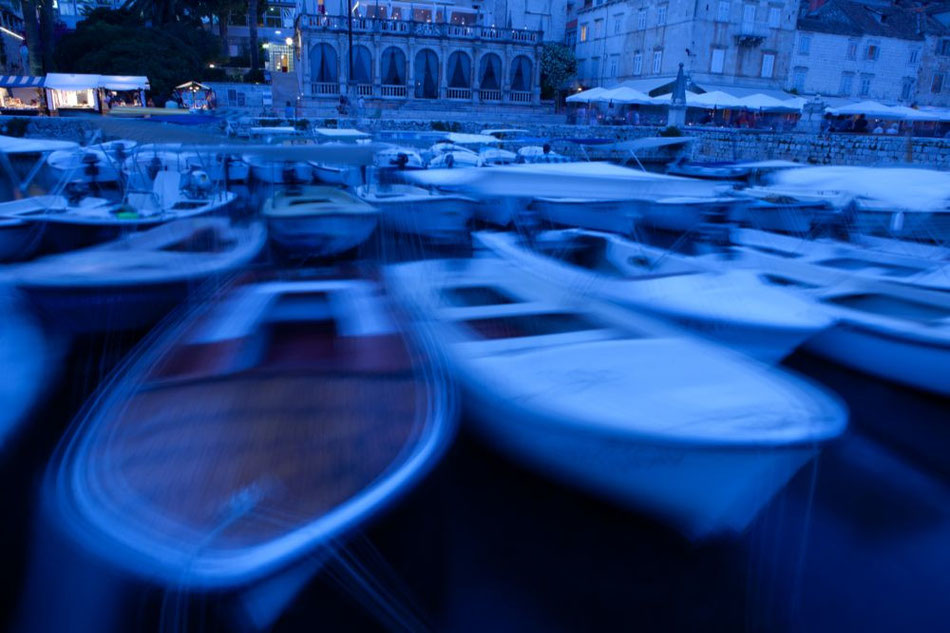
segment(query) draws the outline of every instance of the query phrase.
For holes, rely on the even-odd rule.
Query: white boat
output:
[[[339,164],[324,162],[318,162],[314,161],[309,163],[313,176],[317,182],[325,184],[343,186],[359,186],[363,181],[361,169],[357,166],[346,164]]]
[[[718,272],[693,258],[680,256],[665,250],[642,245],[611,234],[591,231],[567,230],[546,232],[529,241],[514,233],[481,232],[475,235],[476,241],[533,275],[597,299],[608,301],[663,319],[767,363],[777,363],[813,336],[833,325],[832,319],[812,303],[762,281],[756,274],[746,271],[724,269]]]
[[[493,147],[482,147],[479,152],[483,165],[487,166],[515,164],[518,157],[515,152]]]
[[[60,330],[83,332],[140,329],[151,325],[205,281],[238,270],[256,257],[266,242],[266,232],[260,223],[234,227],[227,218],[194,218],[169,223],[97,246],[44,257],[28,263],[8,267],[4,272],[5,280],[17,285],[46,318]]]
[[[469,151],[450,150],[441,152],[436,154],[429,160],[427,165],[428,169],[445,169],[469,167],[479,167],[483,166],[483,161],[479,154]]]
[[[184,148],[175,151],[163,145],[161,149],[147,146],[139,147],[123,164],[122,169],[127,178],[143,176],[151,182],[158,171],[169,170],[182,172],[199,171],[206,173],[211,181],[218,183],[247,181],[250,174],[250,167],[243,159],[233,154],[218,152],[213,154],[191,151]]]
[[[18,427],[34,406],[43,393],[54,381],[51,376],[57,371],[53,347],[40,325],[31,315],[29,308],[9,286],[3,285],[0,290],[0,367],[4,367],[4,377],[0,384],[0,401],[3,405],[0,409],[0,454],[9,454],[9,443],[17,431]]]
[[[807,239],[751,229],[735,229],[729,234],[734,243],[762,253],[793,260],[796,267],[814,267],[829,273],[828,281],[845,280],[854,277],[869,279],[890,284],[898,284],[936,290],[950,291],[950,261],[927,258],[914,254],[900,254],[863,246],[861,241],[868,238],[857,236],[854,243],[830,239]],[[898,249],[900,245],[888,245]]]
[[[578,227],[619,233],[625,235],[631,234],[637,221],[637,204],[632,200],[602,200],[585,198],[553,197],[538,197],[531,202],[530,209],[536,212],[540,220],[553,225],[571,227]]]
[[[357,188],[356,193],[359,198],[379,209],[381,225],[397,232],[414,235],[438,242],[456,242],[468,237],[469,226],[477,201],[463,196],[443,193],[409,185],[394,184],[378,185],[364,185]]]
[[[846,366],[880,378],[946,397],[950,395],[950,293],[883,281],[835,268],[800,262],[796,258],[747,247],[739,247],[739,258],[726,261],[724,266],[744,266],[757,270],[764,281],[792,290],[812,300],[836,321],[835,325],[806,342],[806,349]]]
[[[516,162],[520,163],[539,164],[564,163],[576,162],[572,158],[558,153],[551,150],[549,146],[542,146],[531,145],[518,148]]]
[[[688,160],[685,156],[681,156],[667,164],[666,174],[702,179],[722,181],[735,181],[743,179],[750,175],[752,169],[733,162],[696,162]]]
[[[728,193],[745,202],[736,205],[732,213],[731,219],[738,224],[758,229],[795,234],[805,234],[827,219],[833,208],[832,200],[827,197],[807,196],[797,193],[791,193],[770,187],[753,186]]]
[[[47,163],[55,179],[62,182],[103,183],[113,183],[118,181],[123,163],[130,155],[136,144],[134,141],[123,140],[97,144],[73,150],[57,150],[49,155]]]
[[[399,169],[422,169],[426,167],[423,159],[419,152],[413,149],[401,147],[395,147],[382,149],[374,155],[374,166],[378,168]]]
[[[468,260],[432,260],[392,266],[386,271],[389,285],[418,321],[418,327],[436,342],[464,392],[476,430],[501,449],[560,480],[658,516],[694,539],[741,531],[797,471],[817,453],[820,444],[841,434],[846,424],[847,412],[839,400],[802,379],[692,338],[629,311],[551,288],[498,258],[480,257]]]
[[[270,184],[306,184],[312,182],[314,177],[314,169],[312,163],[305,161],[282,161],[255,154],[244,154],[243,161],[248,164],[252,177],[257,181]]]
[[[66,150],[74,152],[80,147],[76,142],[45,139],[23,138],[0,135],[0,152],[7,160],[0,161],[0,165],[10,180],[0,179],[0,201],[12,200],[24,195],[28,195],[30,186],[38,180],[45,189],[59,184],[59,179],[52,176],[45,167],[49,156],[52,152]]]
[[[297,256],[324,257],[336,255],[357,247],[368,239],[377,226],[379,213],[377,209],[339,188],[324,186],[285,187],[265,201],[261,214],[267,221],[271,240],[284,251]]]

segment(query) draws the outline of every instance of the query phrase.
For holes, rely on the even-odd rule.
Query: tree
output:
[[[20,6],[24,21],[24,28],[29,60],[29,72],[33,75],[41,75],[53,70],[53,41],[56,16],[54,11],[53,0],[20,0]]]
[[[248,0],[248,12],[247,10],[248,19],[249,35],[251,75],[254,76],[260,68],[260,62],[258,36],[257,26],[258,18],[258,0]]]
[[[541,92],[542,98],[555,98],[555,108],[560,107],[560,96],[565,84],[576,75],[576,60],[572,49],[564,44],[549,42],[542,45],[539,56],[541,79]]]

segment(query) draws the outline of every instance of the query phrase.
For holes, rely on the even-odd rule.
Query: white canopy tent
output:
[[[776,112],[781,111],[789,112],[801,110],[801,106],[766,95],[761,93],[740,97],[739,101],[747,108],[756,110]]]
[[[96,111],[100,110],[98,91],[101,75],[83,74],[50,73],[46,75],[45,85],[48,107],[51,112],[64,109],[75,110],[87,110]]]
[[[713,91],[701,94],[697,94],[689,92],[686,93],[686,103],[687,107],[692,107],[708,109],[733,109],[742,108],[745,106],[739,98],[721,91]]]
[[[864,101],[835,108],[830,108],[826,110],[833,115],[838,116],[842,115],[847,116],[860,115],[871,116],[881,118],[894,119],[903,120],[907,118],[906,114],[895,108],[872,101]]]
[[[566,102],[577,103],[588,103],[594,100],[602,93],[608,91],[602,87],[596,87],[591,89],[571,95],[566,98]]]
[[[625,86],[615,88],[603,91],[591,100],[601,102],[612,102],[619,105],[632,104],[656,104],[656,100],[650,97],[646,94],[632,88]]]
[[[147,77],[143,76],[119,76],[99,75],[98,87],[118,91],[136,91],[149,90],[150,86]]]

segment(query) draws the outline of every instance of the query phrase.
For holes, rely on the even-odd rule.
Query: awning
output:
[[[604,88],[600,87],[596,87],[588,90],[571,95],[566,98],[566,102],[575,102],[588,103],[593,100],[601,94],[608,91]]]
[[[784,101],[761,93],[757,93],[752,95],[742,97],[738,100],[747,108],[755,110],[770,111],[799,111],[802,107],[795,104],[790,100]]]
[[[176,86],[175,90],[210,90],[210,87],[202,84],[196,81],[190,81],[183,84]]]
[[[842,115],[849,116],[862,114],[866,116],[873,116],[882,118],[903,120],[907,118],[907,114],[896,109],[874,101],[863,101],[861,102],[852,104],[836,108],[830,108],[826,111],[834,115]]]
[[[119,91],[127,91],[150,90],[148,78],[144,76],[119,76],[99,75],[99,80],[98,87]]]
[[[627,86],[621,86],[604,91],[592,98],[593,101],[602,102],[612,102],[619,105],[628,104],[652,104],[656,101],[644,93]]]
[[[718,84],[701,82],[697,85],[706,92],[712,92],[716,91],[725,93],[735,97],[742,98],[754,95],[759,94],[774,98],[780,101],[786,101],[796,97],[796,95],[775,89],[737,86],[726,84]]]
[[[619,85],[628,87],[651,96],[656,96],[662,93],[664,97],[671,92],[666,88],[671,88],[675,83],[675,77],[661,77],[653,79],[629,80],[621,82]]]
[[[719,91],[713,91],[701,94],[686,92],[686,106],[709,109],[734,109],[747,107],[738,97]]]
[[[100,75],[84,74],[48,73],[45,78],[45,88],[61,90],[79,90],[94,89],[99,87]]]
[[[36,87],[42,87],[44,84],[45,77],[12,75],[0,75],[0,87],[13,88]]]

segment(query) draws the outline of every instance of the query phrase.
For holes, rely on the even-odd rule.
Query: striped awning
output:
[[[0,75],[0,87],[14,88],[23,87],[42,87],[44,84],[45,77],[37,76],[3,75]]]

